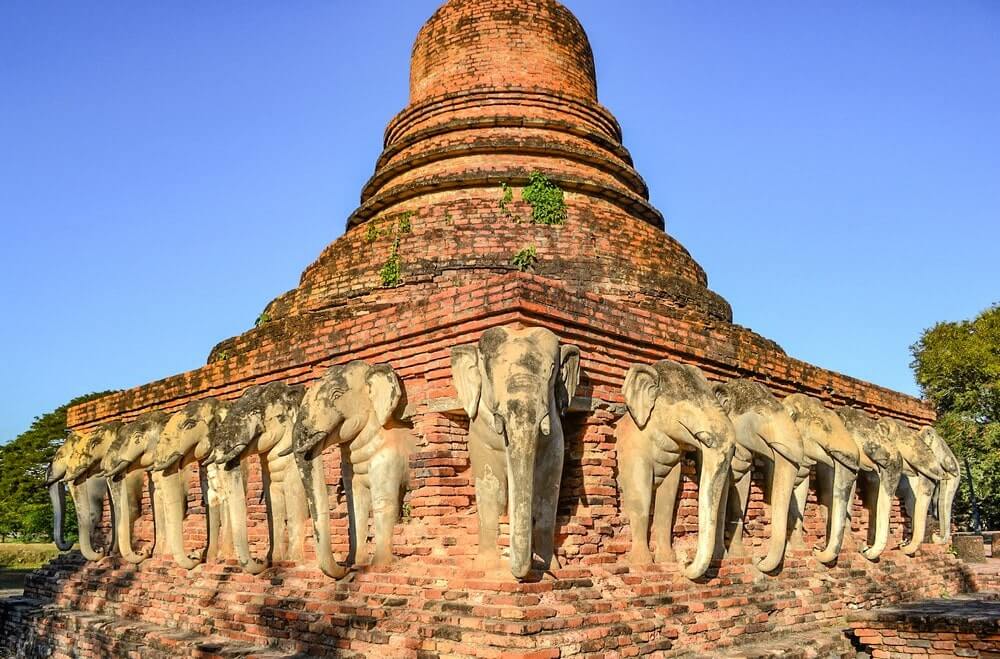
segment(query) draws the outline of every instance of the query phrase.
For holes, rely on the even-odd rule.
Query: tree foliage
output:
[[[35,418],[29,429],[0,448],[0,540],[14,539],[23,540],[51,539],[53,516],[52,506],[44,483],[48,466],[56,449],[67,436],[66,420],[68,407],[105,395],[110,392],[104,392],[78,397],[48,413]],[[68,538],[76,534],[76,521],[71,499],[67,495],[66,534]]]
[[[919,341],[911,348],[916,379],[924,394],[936,407],[939,417],[937,428],[961,460],[968,459],[984,526],[991,529],[1000,529],[1000,305],[988,309],[972,320],[940,323],[925,331]],[[967,484],[963,483],[956,502],[956,520],[967,528],[970,524],[971,504]]]

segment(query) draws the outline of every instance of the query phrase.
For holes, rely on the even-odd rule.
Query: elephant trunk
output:
[[[65,501],[65,485],[61,481],[57,481],[50,484],[49,489],[49,493],[53,508],[53,539],[55,544],[60,551],[66,551],[72,548],[72,543],[67,542],[64,537]]]
[[[699,483],[698,508],[699,527],[697,549],[694,559],[682,571],[688,579],[699,579],[707,571],[714,553],[720,516],[720,503],[724,496],[730,471],[732,450],[724,451],[719,447],[707,448],[702,451],[701,477]],[[717,443],[711,438],[706,438],[705,444],[710,445]]]
[[[900,474],[898,470],[882,470],[879,475],[879,485],[874,513],[875,519],[875,534],[873,544],[862,552],[867,559],[874,561],[882,554],[888,543],[892,501],[899,484]]]
[[[183,474],[176,468],[176,464],[156,478],[156,484],[161,493],[165,525],[165,536],[171,553],[176,563],[184,569],[191,570],[202,562],[196,554],[187,554],[184,547],[183,532],[183,520],[186,503],[186,494]]]
[[[938,486],[938,499],[937,504],[939,531],[933,538],[936,543],[943,544],[948,544],[951,540],[951,515],[954,498],[959,488],[960,480],[958,476],[954,476],[943,480]]]
[[[94,549],[92,541],[92,536],[95,530],[97,517],[93,508],[90,493],[86,485],[73,486],[73,496],[76,507],[78,522],[80,552],[88,561],[99,561],[104,557],[105,553],[104,549]]]
[[[784,556],[787,542],[787,532],[791,501],[796,481],[798,466],[778,454],[774,470],[771,487],[771,524],[772,528],[767,555],[757,563],[758,568],[764,572],[771,572],[779,566]]]
[[[129,563],[138,564],[148,558],[148,554],[144,552],[135,552],[132,545],[132,529],[133,523],[131,502],[129,497],[127,479],[127,474],[115,477],[111,482],[111,489],[114,508],[117,512],[116,522],[117,528],[117,535],[119,550],[123,558]]]
[[[849,517],[851,498],[857,474],[839,461],[834,459],[834,472],[831,504],[829,509],[831,522],[826,547],[816,554],[818,561],[825,563],[831,563],[835,561],[841,550],[844,535]]]
[[[925,537],[927,514],[934,485],[926,477],[918,475],[915,479],[916,485],[914,489],[915,503],[912,521],[912,535],[910,541],[901,547],[904,554],[912,556],[917,553]]]
[[[247,518],[246,493],[241,464],[237,463],[225,467],[223,478],[227,490],[225,498],[227,502],[234,544],[239,562],[246,572],[256,575],[264,571],[268,566],[266,561],[259,561],[253,558],[250,553],[247,530]]]
[[[510,429],[510,442],[507,448],[508,472],[508,508],[510,528],[510,562],[512,574],[519,579],[526,577],[532,566],[532,553],[534,481],[535,463],[539,430],[537,424],[518,424],[526,427],[514,427]]]
[[[332,551],[330,537],[330,524],[329,501],[321,452],[307,460],[304,453],[297,453],[296,458],[306,494],[307,503],[313,524],[318,563],[322,572],[331,578],[342,579],[349,570],[335,561]]]

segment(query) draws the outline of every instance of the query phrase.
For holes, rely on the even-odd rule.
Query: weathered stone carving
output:
[[[961,483],[961,468],[957,457],[946,442],[936,431],[933,427],[926,426],[919,433],[919,437],[931,450],[941,467],[943,474],[942,480],[937,483],[936,491],[938,496],[934,504],[936,515],[939,525],[939,530],[931,536],[934,542],[940,544],[949,544],[951,540],[951,515],[955,496]]]
[[[902,472],[902,459],[898,449],[891,439],[888,424],[856,408],[841,407],[836,410],[859,448],[859,477],[865,481],[866,505],[869,511],[869,520],[868,545],[861,553],[870,560],[876,560],[887,547],[892,505]]]
[[[692,580],[701,577],[708,568],[715,549],[726,499],[731,465],[736,446],[734,426],[716,398],[711,385],[700,370],[692,366],[666,360],[650,365],[632,365],[626,376],[622,392],[629,411],[616,425],[619,480],[623,509],[629,520],[632,534],[631,562],[640,564],[649,562],[649,515],[655,490],[653,529],[657,561],[671,560],[673,556],[671,536],[675,503],[681,476],[681,453],[693,450],[700,454],[701,470],[698,499],[699,530],[696,554],[690,564],[684,568],[684,574]]]
[[[291,387],[279,381],[251,387],[231,406],[224,420],[219,424],[215,462],[222,469],[221,482],[237,557],[244,570],[252,574],[260,574],[272,561],[303,560],[304,526],[307,514],[303,484],[291,453],[293,431],[304,392],[304,387]],[[265,486],[270,536],[270,550],[267,558],[262,562],[251,556],[247,532],[246,481],[245,473],[246,461],[254,454],[259,455]]]
[[[771,537],[766,556],[759,560],[756,566],[765,573],[775,570],[782,561],[787,543],[787,531],[793,492],[796,486],[803,478],[800,469],[806,461],[802,439],[797,428],[781,403],[763,384],[749,379],[736,379],[713,386],[716,396],[734,424],[735,429],[736,449],[732,464],[733,482],[729,492],[727,522],[734,526],[730,543],[730,554],[742,556],[742,538],[744,519],[749,501],[752,468],[755,455],[763,459],[769,467],[771,500]]]
[[[911,537],[899,548],[906,554],[911,556],[916,554],[926,535],[926,520],[932,496],[937,484],[945,480],[946,474],[934,452],[921,438],[917,432],[896,419],[886,418],[882,420],[887,424],[891,439],[899,451],[902,458],[902,478],[900,490],[900,496],[911,521]]]
[[[226,417],[228,405],[215,399],[190,402],[168,419],[157,444],[152,474],[154,485],[161,494],[165,523],[165,530],[170,552],[178,564],[187,569],[192,569],[202,562],[202,552],[186,553],[184,548],[183,523],[187,506],[188,486],[187,469],[190,464],[197,464],[202,484],[202,493],[207,512],[208,541],[203,560],[213,560],[219,556],[220,547],[231,547],[231,526],[222,493],[220,467],[215,463],[219,425]]]
[[[560,417],[568,408],[579,382],[580,350],[574,345],[561,345],[558,337],[548,329],[497,327],[486,331],[477,343],[452,349],[451,361],[453,377],[459,400],[470,419],[469,448],[478,508],[480,561],[493,566],[499,561],[498,537],[500,516],[506,507],[510,521],[510,569],[515,578],[525,578],[532,566],[533,552],[539,556],[541,569],[547,569],[554,560],[554,532],[564,457],[564,439]]]
[[[156,445],[168,418],[162,412],[150,412],[121,428],[100,464],[104,476],[108,479],[116,518],[115,522],[119,551],[126,561],[137,564],[147,559],[155,548],[161,548],[165,545],[163,538],[165,531],[161,494],[155,487],[151,488],[155,534],[153,544],[137,552],[133,549],[132,527],[139,514],[143,490],[146,483],[146,472],[153,464]]]
[[[781,401],[795,423],[802,438],[806,460],[800,471],[801,480],[796,487],[795,498],[797,512],[793,533],[793,541],[801,544],[803,533],[802,527],[809,486],[808,471],[812,465],[816,468],[819,492],[826,495],[828,507],[828,532],[826,548],[816,550],[818,560],[827,563],[834,562],[839,554],[850,514],[850,508],[860,462],[859,450],[850,433],[836,412],[824,406],[819,400],[803,394],[791,394]]]
[[[62,446],[57,450],[49,467],[46,482],[54,508],[54,536],[57,546],[64,551],[71,548],[71,544],[65,541],[63,533],[65,510],[65,488],[68,483],[75,506],[78,520],[80,552],[85,558],[92,561],[100,560],[115,544],[113,536],[108,549],[93,547],[95,531],[103,514],[104,501],[108,494],[108,481],[100,472],[100,464],[121,427],[121,422],[112,422],[98,428],[88,435],[71,432]]]
[[[294,454],[303,481],[314,528],[319,566],[324,573],[334,578],[342,578],[348,571],[334,560],[330,541],[330,515],[322,452],[331,445],[341,445],[342,475],[350,509],[350,550],[347,563],[366,561],[369,518],[373,512],[375,549],[374,564],[383,565],[392,561],[392,531],[399,517],[400,504],[408,473],[408,460],[413,444],[410,430],[399,422],[396,415],[403,395],[402,385],[392,368],[387,365],[371,366],[362,361],[354,361],[345,365],[333,367],[318,381],[309,387],[303,400],[295,429]]]

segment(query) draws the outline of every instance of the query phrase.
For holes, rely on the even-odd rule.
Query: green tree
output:
[[[0,448],[0,541],[11,539],[27,541],[46,538],[51,539],[53,512],[47,491],[44,486],[48,465],[56,449],[66,437],[67,409],[73,405],[106,395],[111,392],[104,392],[78,397],[48,413],[35,418],[30,428]],[[71,538],[76,532],[76,519],[73,509],[71,499],[67,497],[66,535]]]
[[[1000,529],[1000,304],[988,309],[972,320],[940,323],[925,331],[919,341],[911,347],[916,378],[924,394],[936,407],[939,417],[937,428],[961,460],[968,459],[984,526],[991,529]],[[963,483],[956,500],[956,521],[967,528],[971,527],[971,504],[967,482]]]

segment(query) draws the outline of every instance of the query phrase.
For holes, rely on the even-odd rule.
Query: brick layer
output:
[[[344,582],[333,582],[309,567],[280,566],[258,577],[243,574],[233,562],[206,565],[189,573],[155,557],[137,568],[111,558],[98,566],[68,554],[29,578],[25,596],[51,605],[26,630],[16,625],[9,606],[5,607],[4,630],[12,640],[34,633],[35,645],[43,645],[48,623],[93,612],[115,621],[178,632],[200,639],[221,639],[242,647],[269,646],[279,651],[321,654],[339,651],[367,656],[513,656],[536,657],[579,656],[683,656],[690,653],[711,653],[742,644],[766,643],[776,634],[804,634],[840,625],[851,610],[933,595],[958,593],[963,585],[960,563],[939,548],[930,547],[914,560],[893,549],[876,565],[850,554],[832,568],[823,567],[806,551],[791,552],[779,577],[762,576],[744,559],[726,559],[715,565],[706,580],[687,581],[673,565],[633,569],[617,564],[565,568],[531,583],[517,583],[504,576],[465,568],[448,559],[409,558],[388,569],[362,568]],[[99,632],[76,629],[77,637]],[[79,656],[101,656],[96,651]]]

